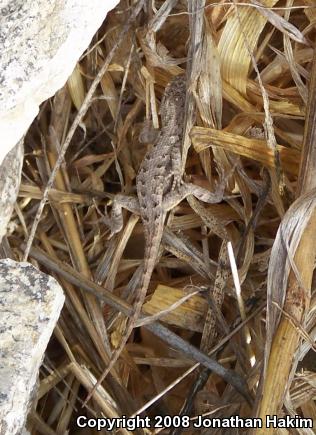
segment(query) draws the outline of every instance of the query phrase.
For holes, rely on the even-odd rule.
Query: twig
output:
[[[173,348],[183,353],[188,357],[195,360],[211,370],[230,384],[250,403],[252,400],[247,385],[242,377],[237,373],[224,367],[215,360],[211,358],[156,321],[151,324],[144,325],[144,327],[163,340]],[[61,275],[73,284],[95,295],[100,300],[104,302],[128,316],[132,316],[133,310],[131,306],[112,293],[88,279],[71,267],[60,261],[54,261],[42,251],[36,248],[31,248],[30,255],[51,270]]]
[[[145,0],[139,0],[127,22],[120,33],[117,42],[112,48],[91,85],[81,106],[71,126],[64,142],[61,147],[59,155],[55,165],[52,171],[46,186],[44,190],[42,200],[41,200],[29,235],[24,253],[23,261],[27,261],[32,243],[34,239],[37,227],[39,223],[46,201],[47,201],[49,192],[53,185],[55,177],[64,159],[65,154],[76,130],[89,108],[93,96],[103,76],[107,70],[111,62],[116,51],[120,46],[135,19],[140,12],[144,4]]]

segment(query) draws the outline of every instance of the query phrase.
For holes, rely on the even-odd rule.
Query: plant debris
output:
[[[162,427],[121,428],[119,433],[208,433],[207,427],[194,428],[194,422],[205,416],[209,419],[237,417],[247,419],[274,415],[316,419],[316,367],[313,359],[315,328],[315,287],[313,277],[316,243],[315,119],[316,59],[314,52],[316,8],[312,0],[224,2],[170,0],[153,2],[123,0],[107,17],[66,84],[48,103],[44,103],[25,140],[25,161],[19,198],[12,220],[15,224],[2,247],[4,254],[16,260],[27,259],[60,281],[67,299],[42,365],[38,397],[27,422],[32,434],[80,434],[77,416],[115,418],[125,417],[162,418]],[[142,270],[144,251],[143,223],[137,214],[124,210],[124,228],[112,238],[104,217],[111,209],[116,194],[135,194],[135,178],[145,154],[159,133],[161,97],[168,82],[180,73],[186,76],[187,88],[181,170],[184,179],[213,192],[224,178],[225,190],[222,202],[208,205],[190,196],[169,212],[162,240],[162,249],[148,290],[142,314],[130,337],[124,336],[127,319],[131,316]],[[129,338],[116,364],[100,386],[93,389],[118,345]],[[168,420],[163,416],[177,416],[192,426],[176,428],[176,419]],[[215,433],[238,433],[232,427]],[[264,427],[255,433],[267,433]]]

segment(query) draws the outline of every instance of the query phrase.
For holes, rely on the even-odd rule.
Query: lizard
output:
[[[139,288],[135,300],[133,313],[128,320],[125,332],[121,343],[113,352],[108,365],[88,395],[84,403],[88,402],[96,388],[100,385],[114,365],[123,350],[128,339],[141,312],[142,307],[156,262],[158,258],[167,213],[189,195],[192,195],[203,202],[216,203],[221,201],[224,193],[225,183],[220,183],[215,192],[211,192],[206,189],[192,183],[185,183],[181,178],[181,149],[184,130],[184,123],[186,92],[186,80],[183,74],[172,79],[166,88],[161,101],[160,111],[161,121],[161,128],[152,147],[145,155],[136,178],[136,185],[137,197],[118,194],[114,197],[111,212],[111,217],[105,216],[105,222],[110,228],[110,237],[121,230],[123,226],[122,207],[140,215],[143,223],[145,242],[143,270]]]

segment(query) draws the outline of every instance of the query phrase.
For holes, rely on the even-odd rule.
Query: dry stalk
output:
[[[289,386],[294,354],[297,349],[300,337],[300,331],[294,325],[304,323],[304,316],[309,307],[310,299],[310,291],[316,251],[316,211],[313,211],[309,221],[303,233],[294,257],[294,262],[296,266],[296,272],[291,270],[288,280],[283,310],[289,315],[282,316],[271,345],[271,349],[264,377],[262,398],[259,404],[258,416],[265,422],[266,415],[278,414],[281,409],[286,391]],[[315,50],[312,71],[312,75],[309,90],[309,98],[305,129],[297,196],[310,192],[316,185],[315,175],[316,169],[316,125],[315,121],[316,113],[316,52]],[[273,433],[273,429],[261,428],[255,434]],[[294,320],[291,322],[288,316]]]

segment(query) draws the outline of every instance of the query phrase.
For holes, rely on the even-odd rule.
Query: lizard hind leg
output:
[[[140,214],[140,211],[138,199],[136,197],[119,194],[114,197],[112,207],[111,214],[110,218],[106,211],[104,216],[103,221],[108,228],[109,226],[110,232],[109,239],[116,233],[120,232],[123,226],[123,220],[122,207],[136,214]]]
[[[179,185],[173,190],[168,194],[164,198],[163,205],[163,209],[167,212],[169,211],[177,205],[183,200],[190,195],[192,195],[201,201],[212,204],[221,202],[224,198],[225,189],[227,182],[234,171],[237,165],[235,164],[231,170],[229,171],[228,175],[224,175],[224,172],[221,171],[220,176],[220,180],[216,187],[215,191],[212,192],[200,186],[196,185],[192,183],[184,182]]]
[[[190,195],[192,195],[198,199],[204,202],[209,203],[217,203],[223,200],[225,186],[220,185],[220,186],[214,193],[206,189],[191,183],[184,183],[177,189],[171,192],[164,198],[163,207],[166,213],[176,206],[183,200]]]

